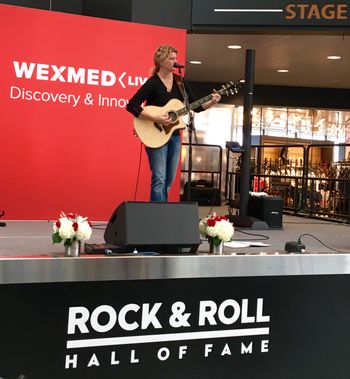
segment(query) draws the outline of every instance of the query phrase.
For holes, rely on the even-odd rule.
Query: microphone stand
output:
[[[194,123],[194,119],[193,114],[191,110],[187,91],[185,86],[184,81],[182,74],[181,67],[178,68],[178,69],[184,94],[185,107],[186,107],[188,114],[189,119],[188,122],[187,126],[189,143],[188,142],[189,147],[188,154],[188,178],[187,183],[188,187],[187,196],[186,200],[189,202],[191,201],[191,187],[192,179],[191,181],[192,173],[192,133],[194,133],[195,141],[196,145],[197,143],[197,137],[195,128]]]

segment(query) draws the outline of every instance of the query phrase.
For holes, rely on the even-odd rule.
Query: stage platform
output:
[[[235,241],[261,242],[269,245],[257,247],[224,248],[224,255],[208,255],[209,246],[206,240],[201,244],[198,255],[116,256],[82,254],[78,257],[64,257],[62,244],[51,243],[52,221],[8,221],[6,227],[0,229],[0,311],[1,358],[0,377],[13,378],[107,378],[123,377],[160,379],[195,378],[211,379],[216,376],[229,379],[234,371],[237,377],[256,378],[267,372],[270,379],[289,379],[332,378],[335,366],[338,379],[349,379],[348,351],[350,302],[347,290],[350,284],[350,261],[347,225],[290,216],[283,216],[283,229],[258,231],[237,228],[234,237]],[[284,254],[284,248],[286,241],[296,241],[299,236],[308,233],[339,252],[335,252],[310,236],[302,236],[302,243],[306,245],[306,254]],[[103,243],[103,235],[106,223],[95,223],[91,243]],[[200,208],[200,217],[204,217],[210,208]],[[223,209],[217,209],[218,214],[225,214]],[[170,357],[165,361],[164,352]]]
[[[301,242],[306,246],[306,253],[350,253],[348,230],[350,225],[287,215],[283,215],[283,229],[253,230],[246,228],[236,228],[233,239],[238,247],[224,247],[224,255],[239,254],[284,254],[285,243],[291,241],[297,241],[302,234],[310,234],[301,237]],[[51,240],[52,228],[52,221],[10,221],[2,220],[8,225],[0,228],[0,257],[6,257],[48,255],[59,255],[63,253],[63,244],[52,244]],[[93,228],[93,233],[89,243],[104,243],[103,235],[107,222],[92,222]],[[210,250],[207,241],[203,240],[198,250],[199,254],[206,254]],[[206,216],[210,209],[209,207],[199,207],[199,214],[201,218]],[[221,216],[227,212],[227,208],[223,206],[213,208]],[[242,246],[248,243],[261,246]]]

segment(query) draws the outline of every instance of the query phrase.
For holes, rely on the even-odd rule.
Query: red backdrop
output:
[[[0,32],[2,39],[0,58],[1,155],[0,170],[0,210],[6,210],[6,219],[56,219],[60,211],[77,212],[94,220],[107,220],[115,207],[125,200],[148,200],[150,176],[146,154],[139,140],[133,136],[132,117],[125,109],[126,102],[147,77],[152,66],[153,53],[160,44],[171,44],[179,49],[179,62],[184,61],[186,34],[183,30],[107,20],[10,6],[0,4]],[[169,200],[177,201],[179,194],[179,181],[178,177]],[[140,159],[141,161],[140,177],[135,198]]]

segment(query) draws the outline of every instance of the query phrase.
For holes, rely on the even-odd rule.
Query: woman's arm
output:
[[[147,108],[147,107],[143,108],[142,105],[144,102],[148,100],[154,91],[154,81],[149,79],[135,94],[130,100],[126,108],[128,111],[136,117],[141,119],[148,120],[159,123],[163,125],[167,125],[170,124],[171,120],[168,113],[160,114],[159,115],[151,114]]]

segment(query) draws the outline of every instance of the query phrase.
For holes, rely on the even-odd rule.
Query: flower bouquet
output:
[[[66,248],[71,246],[74,242],[78,241],[82,241],[89,240],[91,236],[92,232],[92,228],[90,223],[87,218],[79,215],[70,213],[66,215],[65,213],[61,212],[60,217],[53,225],[53,230],[52,239],[53,243],[59,243],[63,241]]]
[[[218,246],[223,242],[228,242],[232,237],[234,233],[234,228],[232,224],[228,221],[227,217],[223,216],[217,216],[215,214],[205,218],[200,221],[199,226],[200,234],[205,237],[216,246]]]

